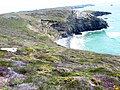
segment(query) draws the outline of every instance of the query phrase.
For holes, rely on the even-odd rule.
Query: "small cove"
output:
[[[58,41],[55,42],[58,44],[64,46],[68,48],[83,50],[92,51],[98,53],[109,54],[116,55],[120,55],[120,26],[119,28],[120,20],[120,13],[119,11],[120,7],[120,3],[112,3],[107,4],[101,4],[90,7],[87,7],[78,9],[76,10],[82,11],[86,10],[90,10],[103,11],[110,12],[113,14],[107,15],[102,16],[103,20],[104,18],[108,18],[105,20],[107,21],[109,26],[108,29],[103,29],[99,31],[87,32],[83,32],[82,35],[74,35],[67,38],[63,38],[58,40]]]

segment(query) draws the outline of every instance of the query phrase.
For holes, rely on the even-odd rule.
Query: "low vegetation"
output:
[[[70,13],[69,14],[69,10],[64,13],[63,10],[55,10],[57,11],[49,12],[38,11],[30,12],[22,12],[10,14],[1,15],[0,18],[0,47],[14,47],[18,48],[18,51],[14,53],[0,50],[0,74],[6,71],[2,69],[1,68],[5,67],[10,68],[15,72],[21,75],[27,76],[27,77],[20,79],[14,79],[11,81],[7,82],[3,87],[1,85],[0,89],[5,90],[22,90],[20,86],[19,85],[32,83],[35,87],[29,86],[31,88],[35,88],[32,90],[120,90],[120,57],[118,56],[107,55],[101,54],[97,54],[92,52],[77,50],[69,49],[58,45],[52,40],[55,40],[58,34],[62,32],[54,31],[53,27],[50,27],[51,23],[47,21],[43,21],[42,23],[40,18],[48,19],[49,13],[50,13],[50,19],[53,19],[52,15],[53,17],[54,15],[54,20],[63,22]],[[47,28],[42,26],[43,24],[47,26]],[[28,27],[28,25],[32,25],[32,28]],[[7,77],[9,80],[9,72],[8,74],[7,72],[8,77]],[[55,12],[60,12],[58,16],[58,13]],[[55,22],[50,21],[54,24]],[[32,18],[27,18],[27,17],[31,17]]]

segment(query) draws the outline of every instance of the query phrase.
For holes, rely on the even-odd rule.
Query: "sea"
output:
[[[94,6],[90,6],[83,8],[75,9],[78,11],[91,10],[100,11],[111,12],[112,14],[101,16],[98,17],[101,18],[102,18],[107,21],[107,22],[109,26],[107,29],[98,30],[94,31],[82,32],[82,35],[74,35],[66,38],[62,38],[56,41],[54,41],[58,44],[68,48],[76,49],[81,50],[90,51],[98,53],[107,54],[116,55],[120,56],[120,2],[116,3],[111,3],[97,4]]]

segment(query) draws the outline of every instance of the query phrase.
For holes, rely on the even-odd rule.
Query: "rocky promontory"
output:
[[[95,16],[100,16],[112,14],[111,12],[100,11],[88,10],[87,10],[82,11],[90,14],[91,14]]]
[[[65,36],[63,37],[68,36],[74,34],[80,34],[81,32],[88,31],[100,30],[104,28],[107,28],[108,26],[107,22],[100,18],[98,18],[92,14],[85,12],[80,12],[73,10],[69,9],[65,9],[59,10],[61,9],[56,10],[52,9],[54,10],[45,10],[34,13],[34,12],[28,14],[28,15],[39,18],[39,19],[44,25],[46,22],[46,27],[49,27],[48,29],[49,31],[49,28],[54,29],[52,30],[56,30],[60,32],[62,36]]]
[[[94,11],[90,13],[93,14],[95,16],[100,16],[112,14],[111,12],[107,12],[99,11]]]

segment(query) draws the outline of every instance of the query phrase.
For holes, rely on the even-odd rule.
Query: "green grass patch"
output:
[[[93,10],[85,10],[82,12],[85,12],[90,13],[95,11]]]
[[[95,73],[100,72],[98,73],[103,72],[105,71],[105,68],[103,67],[99,67],[94,69],[89,70],[89,72]]]
[[[20,74],[26,74],[27,73],[27,69],[25,68],[15,68],[14,70]]]
[[[7,52],[8,51],[0,50],[0,57],[3,57]]]
[[[96,73],[109,75],[110,76],[116,76],[116,73],[113,71],[109,70],[105,67],[97,67],[99,68],[92,69],[88,69],[84,70],[84,72],[96,74]]]
[[[8,28],[11,27],[22,27],[26,26],[26,22],[22,19],[14,19],[10,18],[12,19],[0,18],[0,26],[3,27],[3,26],[7,28],[8,26]]]
[[[81,73],[77,72],[71,72],[70,75],[73,76],[85,76]]]
[[[37,69],[37,73],[43,75],[48,75],[55,70],[55,67],[51,66],[53,65],[47,64],[42,64],[44,65],[40,65]]]
[[[83,62],[89,62],[89,61],[83,58],[79,58],[81,59],[78,61]]]
[[[7,61],[0,60],[0,66],[3,66],[12,67],[13,65],[11,62]]]
[[[11,40],[10,37],[9,37],[5,35],[0,35],[0,38],[3,39]]]
[[[35,56],[36,58],[44,61],[47,61],[56,62],[61,60],[57,57],[52,55],[46,54],[40,54],[42,55],[37,55]]]
[[[70,75],[70,73],[64,72],[60,72],[56,75],[59,76],[66,77]]]

